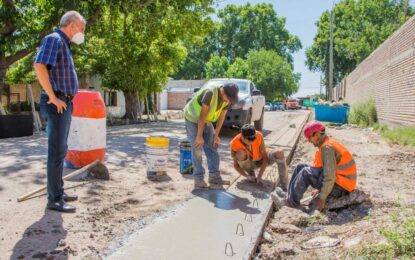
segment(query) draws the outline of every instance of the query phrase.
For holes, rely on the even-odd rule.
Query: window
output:
[[[105,105],[108,106],[117,106],[117,92],[113,91],[105,91],[104,93],[104,97]]]

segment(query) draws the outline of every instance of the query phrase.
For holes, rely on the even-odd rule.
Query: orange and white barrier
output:
[[[95,91],[80,90],[73,100],[73,105],[72,120],[68,138],[68,149],[65,161],[67,167],[72,168],[78,168],[86,165],[96,160],[103,160],[106,152],[106,111],[105,104],[99,92]]]

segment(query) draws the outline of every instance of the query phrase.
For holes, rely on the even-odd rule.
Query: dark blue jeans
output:
[[[288,189],[287,199],[290,204],[295,206],[299,206],[302,198],[309,186],[312,186],[314,189],[321,190],[323,183],[323,174],[322,169],[315,168],[309,165],[305,164],[298,164],[295,168],[289,184]],[[336,184],[335,184],[332,191],[329,195],[329,197],[340,197],[344,195],[348,194],[348,192]]]
[[[67,150],[67,142],[71,121],[71,116],[73,108],[72,101],[64,100],[67,106],[66,110],[59,114],[57,111],[57,107],[53,104],[46,104],[49,99],[46,93],[42,92],[40,100],[40,110],[42,115],[47,121],[48,149],[47,172],[47,179],[48,201],[51,202],[55,202],[61,200],[64,191],[63,186],[64,184],[62,179],[64,158],[65,158]]]

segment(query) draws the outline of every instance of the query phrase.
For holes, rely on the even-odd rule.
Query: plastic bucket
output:
[[[105,104],[101,96],[100,92],[84,90],[80,90],[73,100],[73,105],[72,120],[69,132],[68,141],[68,149],[65,161],[66,166],[70,168],[79,168],[84,166],[97,160],[103,160],[106,152],[106,109]]]
[[[181,141],[179,146],[180,150],[180,173],[183,174],[193,174],[192,160],[191,149],[191,145],[189,141]]]
[[[167,168],[169,149],[169,139],[164,137],[148,137],[146,140],[146,154],[147,174],[148,178],[155,178],[165,175]]]

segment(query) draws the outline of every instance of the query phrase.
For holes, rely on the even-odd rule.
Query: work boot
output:
[[[64,193],[62,197],[65,202],[75,201],[79,198],[78,197],[77,195],[69,195],[66,193]]]
[[[211,184],[224,185],[230,185],[230,181],[228,180],[223,180],[221,177],[217,177],[219,178],[209,179],[209,183]]]
[[[195,189],[200,188],[208,188],[208,184],[202,179],[203,180],[199,180],[195,179],[194,182],[194,187]]]
[[[72,213],[76,211],[76,209],[75,207],[68,204],[62,199],[60,201],[56,202],[48,202],[47,207],[48,209],[57,211],[67,213]]]
[[[272,201],[273,199],[274,204],[277,208],[278,209],[282,208],[283,206],[287,206],[287,204],[286,199],[280,199],[278,195],[276,193],[272,193],[271,196]]]
[[[286,198],[287,194],[286,195],[286,191],[284,191],[281,187],[277,187],[275,190],[275,193],[281,198]]]

